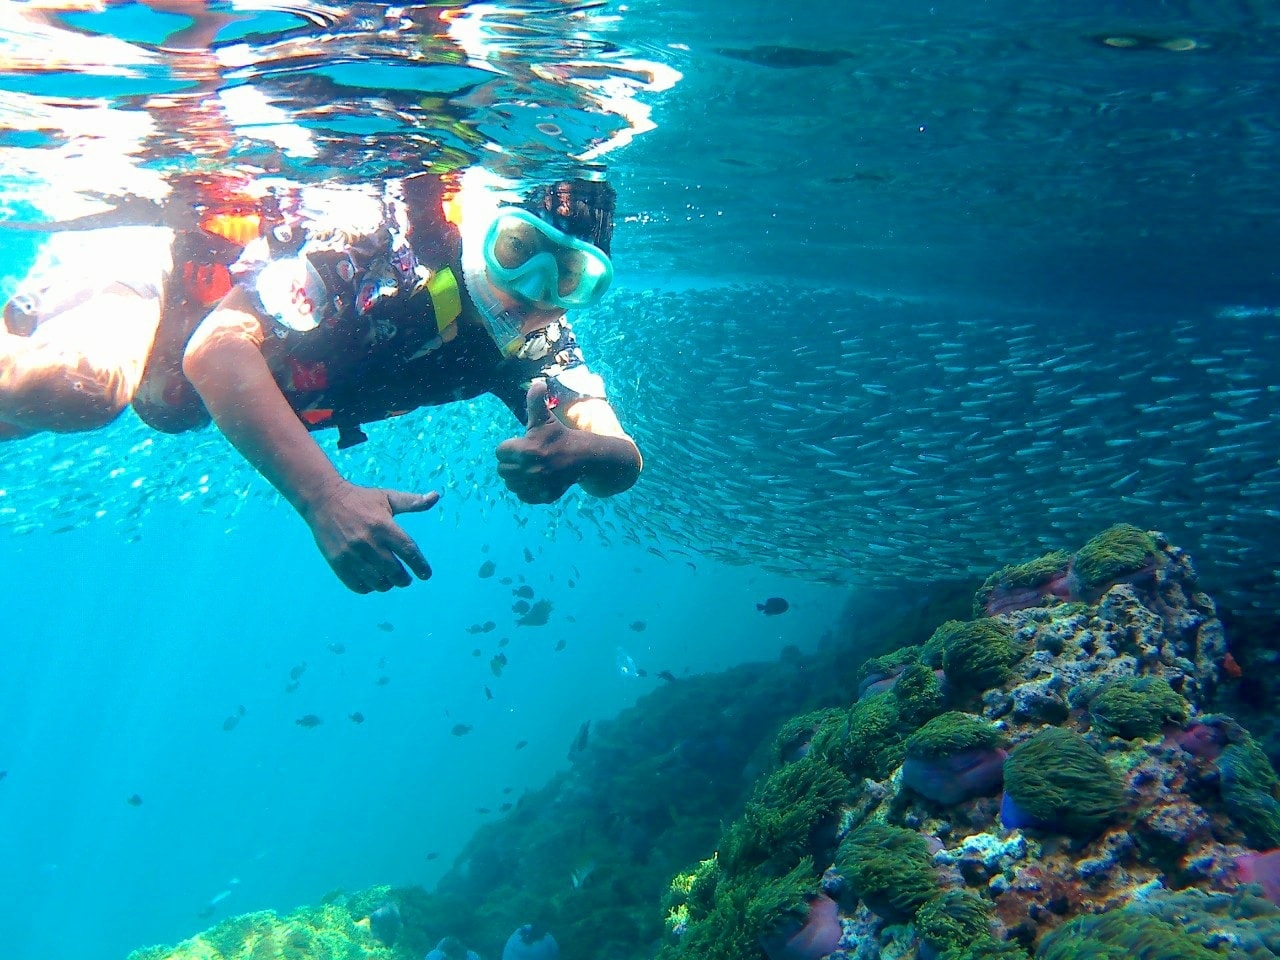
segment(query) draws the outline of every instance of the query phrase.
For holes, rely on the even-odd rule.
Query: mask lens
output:
[[[538,303],[565,309],[584,306],[597,302],[602,297],[612,278],[612,266],[607,256],[591,245],[567,235],[523,210],[509,209],[501,212],[490,228],[486,237],[484,251],[490,279],[511,292]]]

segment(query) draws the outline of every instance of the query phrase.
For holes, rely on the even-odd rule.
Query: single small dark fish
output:
[[[500,652],[491,658],[490,665],[491,671],[495,677],[500,677],[504,667],[508,664],[508,659],[505,654]]]
[[[437,859],[439,855],[438,852],[433,851],[427,853],[425,857],[426,861],[431,861]]]
[[[646,678],[648,675],[647,670],[643,668],[637,667],[636,672],[637,677],[642,678]]]
[[[284,692],[289,693],[294,693],[300,688],[300,681],[292,681],[284,687]]]
[[[289,672],[290,679],[296,681],[306,672],[307,664],[304,660],[303,662],[292,667]]]
[[[567,586],[570,588],[574,588],[576,585],[576,581],[571,578],[567,580]]]
[[[323,720],[320,716],[313,714],[307,714],[297,719],[295,723],[300,726],[307,729],[314,728],[322,724]]]
[[[500,584],[507,586],[511,585],[514,582],[512,578],[508,576],[500,579]]]
[[[492,812],[490,808],[486,807],[477,807],[476,810],[477,814],[487,815]]]
[[[498,644],[499,648],[502,648],[508,645],[510,641],[510,639],[506,637],[499,639]]]
[[[466,633],[473,635],[483,633],[485,628],[480,624],[472,624],[466,628]]]
[[[126,801],[130,806],[137,807],[142,805],[143,799],[139,794],[135,793],[128,797]]]
[[[534,556],[530,550],[526,546],[523,550],[524,558],[526,562],[531,563],[535,560]]]
[[[662,670],[656,675],[661,679],[667,682],[676,682],[677,678],[670,670]]]
[[[496,571],[496,564],[491,560],[486,560],[481,565],[477,574],[479,578],[489,578],[493,576]]]
[[[534,591],[532,587],[526,584],[518,587],[513,591],[514,595],[527,599],[532,599],[534,596]]]
[[[523,615],[528,613],[531,609],[531,605],[527,600],[521,599],[515,602],[512,606],[512,611],[518,615]]]
[[[388,685],[391,681],[391,677],[384,675],[379,676],[375,682],[377,686],[384,686]]]
[[[538,601],[522,616],[517,621],[517,625],[524,626],[539,626],[547,624],[552,608],[552,603],[544,599]]]
[[[770,597],[763,603],[757,603],[756,608],[767,616],[779,615],[789,611],[789,602],[785,599],[781,597]]]
[[[479,648],[474,648],[472,652],[472,656],[478,658],[482,656],[482,650]]]
[[[513,791],[513,787],[507,786],[502,789],[502,793],[505,795],[510,795]]]
[[[485,686],[484,689],[486,700],[493,700],[494,696],[491,690],[488,686]]]
[[[528,740],[520,740],[515,744],[514,749],[517,750],[521,750],[528,746]]]
[[[365,719],[364,715],[358,711],[356,711],[349,714],[348,717],[353,723],[362,724]]]
[[[240,720],[240,716],[236,715],[227,716],[222,723],[222,730],[226,732],[232,731],[238,724]]]
[[[629,625],[630,629],[636,632],[643,632],[647,626],[646,622],[641,620],[636,620]]]
[[[237,706],[236,715],[239,717],[244,717],[247,712],[246,708],[242,704]]]
[[[382,621],[377,624],[378,629],[384,632],[393,632],[395,628],[394,624],[389,621]]]
[[[505,812],[511,810],[514,805],[510,802],[504,802],[498,808],[501,812]]]
[[[567,645],[567,640],[561,639],[557,641],[554,649],[558,652],[564,650]]]
[[[344,654],[346,649],[344,644],[335,641],[327,644],[327,649],[331,652],[338,655]]]
[[[571,745],[569,756],[572,757],[580,753],[585,750],[588,744],[591,720],[582,723]]]
[[[453,725],[451,732],[453,736],[460,737],[469,733],[473,729],[472,725],[461,723]]]
[[[491,621],[485,621],[482,625],[482,629],[484,633],[489,633],[496,629],[497,625],[496,622],[489,620]]]

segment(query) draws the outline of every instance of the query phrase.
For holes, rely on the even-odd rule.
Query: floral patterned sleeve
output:
[[[523,344],[509,360],[511,376],[519,381],[521,397],[535,378],[546,378],[550,403],[559,415],[575,401],[588,398],[607,400],[604,380],[588,368],[569,323],[562,318],[541,329],[525,335]]]

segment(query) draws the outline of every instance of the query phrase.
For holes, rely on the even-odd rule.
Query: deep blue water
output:
[[[512,428],[494,404],[407,420],[341,461],[345,470],[408,489],[446,487],[436,512],[405,520],[436,567],[434,580],[388,596],[354,597],[336,583],[293,514],[207,433],[132,451],[146,434],[128,419],[95,438],[53,438],[1,449],[0,580],[0,771],[0,955],[21,960],[120,957],[136,946],[179,939],[209,924],[201,908],[228,889],[215,914],[295,906],[337,887],[433,881],[504,790],[538,786],[560,765],[581,722],[613,714],[655,683],[619,674],[618,647],[647,670],[703,671],[816,643],[849,590],[779,573],[768,534],[829,572],[867,548],[865,530],[822,520],[829,488],[813,479],[820,461],[769,437],[812,426],[806,402],[772,388],[796,419],[767,420],[757,449],[686,462],[684,430],[757,437],[717,389],[769,373],[771,349],[831,336],[819,319],[892,332],[857,372],[867,382],[904,357],[898,301],[964,335],[965,357],[936,362],[974,366],[1010,358],[1010,327],[1038,324],[1055,349],[1076,339],[1090,355],[1121,363],[1137,331],[1144,364],[1156,370],[1162,350],[1188,366],[1226,340],[1239,351],[1273,330],[1279,300],[1274,182],[1277,12],[1272,3],[1110,3],[1068,16],[1049,3],[861,4],[664,3],[641,0],[504,36],[507,72],[434,146],[475,150],[468,129],[509,149],[497,162],[527,172],[567,147],[538,133],[527,102],[542,96],[578,147],[625,126],[565,85],[529,79],[528,65],[591,58],[621,76],[635,59],[680,72],[671,89],[634,94],[657,125],[604,157],[621,194],[617,299],[582,326],[660,478],[664,451],[681,476],[642,485],[619,506],[573,497],[557,508],[523,508],[503,493],[488,464],[489,441]],[[423,94],[469,90],[475,72],[456,63],[405,67],[408,46],[368,47],[359,21],[345,28],[347,61],[261,63],[231,72],[227,84],[269,90],[333,155],[286,165],[300,179],[408,172],[387,143],[425,149],[408,116],[444,123]],[[119,119],[147,112],[135,99],[183,86],[154,64],[125,76],[39,64],[67,38],[39,49],[35,68],[0,74],[0,203],[11,220],[40,220],[40,204],[103,185],[117,170],[67,156],[57,98],[116,95]],[[1115,478],[1138,471],[1200,539],[1182,545],[1272,588],[1280,558],[1270,526],[1232,523],[1227,504],[1242,491],[1261,517],[1280,494],[1280,479],[1244,480],[1274,467],[1277,367],[1272,344],[1255,355],[1251,447],[1221,470],[1176,475],[1116,452]],[[902,534],[873,501],[858,511],[892,543],[930,535],[987,559],[1002,554],[1007,502],[976,492]],[[1079,497],[1010,547],[1006,558],[1150,510],[1117,497],[1101,505]],[[173,27],[131,3],[72,22],[146,47]],[[1142,424],[1131,404],[1160,402],[1162,391],[1147,378],[1085,414],[1123,442]],[[261,11],[223,37],[255,43],[312,30],[297,14]],[[1173,440],[1224,407],[1197,386],[1162,426]],[[514,627],[512,588],[526,582],[556,606],[546,627]],[[31,237],[0,230],[0,273],[6,292],[32,258]],[[1023,470],[1016,443],[966,475]],[[135,190],[179,161],[156,146]],[[761,618],[754,604],[775,593],[793,602],[786,617]],[[848,428],[891,438],[930,422],[860,425]],[[47,184],[25,164],[31,157],[63,163]],[[701,351],[681,352],[681,324],[695,326]],[[926,385],[989,375],[910,374]],[[607,44],[585,49],[568,41],[579,27]],[[742,338],[712,352],[706,345],[722,327]],[[1247,320],[1219,319],[1232,304],[1256,309]],[[1071,408],[1038,396],[1038,418]],[[498,678],[489,661],[501,648],[511,661]],[[0,42],[30,42],[0,21]],[[1221,361],[1227,374],[1246,369],[1239,353]],[[350,109],[310,114],[316,98]],[[1026,496],[1052,496],[1038,473]],[[972,572],[950,558],[936,576]],[[324,718],[314,730],[294,723],[308,713]],[[993,431],[1019,417],[1014,399]],[[776,477],[744,483],[764,463]],[[612,330],[617,317],[647,327]]]

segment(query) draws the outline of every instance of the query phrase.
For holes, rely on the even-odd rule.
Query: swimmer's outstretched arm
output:
[[[183,368],[220,429],[237,450],[290,502],[311,529],[321,553],[345,585],[358,594],[411,584],[405,565],[422,580],[431,576],[431,567],[415,543],[392,518],[400,513],[428,510],[440,499],[438,493],[418,494],[357,486],[343,479],[304,426],[280,390],[260,349],[266,336],[265,323],[246,294],[237,287],[198,327],[184,354]]]

